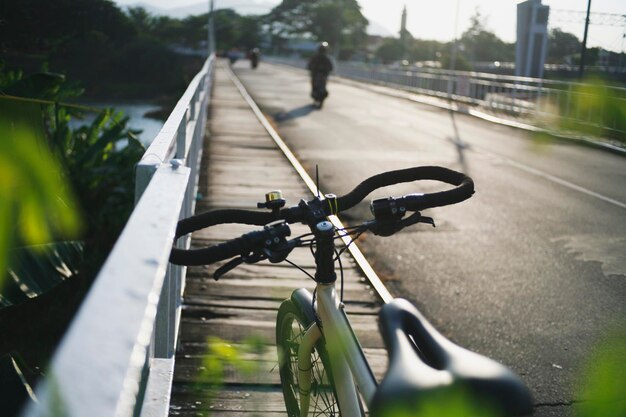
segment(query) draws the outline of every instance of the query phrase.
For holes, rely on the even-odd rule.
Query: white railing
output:
[[[77,417],[164,417],[168,415],[182,293],[186,270],[170,264],[168,260],[178,218],[189,216],[194,210],[198,177],[214,61],[213,55],[192,81],[159,133],[147,150],[137,167],[136,176],[136,207],[53,358],[45,379],[35,392],[39,403],[28,406],[22,416]],[[190,245],[187,239],[180,246]]]
[[[612,86],[593,86],[580,83],[464,71],[454,71],[430,68],[412,69],[408,68],[390,68],[386,66],[352,62],[337,62],[334,73],[343,77],[366,82],[392,86],[413,92],[478,106],[485,110],[527,117],[532,122],[555,119],[576,124],[601,128],[619,135],[626,135],[621,112],[612,111],[602,106],[586,106],[590,102],[606,102],[607,97],[614,101],[616,108],[626,108],[626,89]],[[300,58],[269,57],[265,60],[301,68],[305,68],[307,62]]]

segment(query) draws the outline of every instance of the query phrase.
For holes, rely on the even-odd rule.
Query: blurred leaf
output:
[[[30,76],[17,80],[11,85],[4,89],[4,94],[13,96],[39,98],[42,99],[54,97],[56,96],[65,80],[65,76],[61,74],[43,72],[30,75]]]
[[[575,404],[575,417],[621,417],[626,416],[626,387],[623,382],[626,374],[626,328],[622,328],[612,332],[610,336],[600,343],[590,357],[582,376],[582,381],[579,391],[579,397],[584,400]]]
[[[606,83],[599,79],[591,79],[582,84],[577,84],[573,89],[569,100],[560,103],[560,117],[558,121],[558,128],[565,130],[602,137],[608,136],[626,143],[626,137],[623,132],[626,132],[626,94],[621,90],[610,88]]]
[[[64,280],[72,277],[78,273],[83,257],[83,243],[78,241],[64,241],[36,246],[26,246],[12,249],[9,254],[12,260],[9,270],[9,277],[6,281],[2,291],[3,300],[0,300],[0,307],[20,303],[28,298],[32,298],[50,290]]]
[[[75,204],[69,190],[65,187],[60,169],[46,143],[40,105],[28,102],[8,99],[0,97],[0,163],[2,174],[0,182],[0,213],[2,213],[0,245],[0,263],[2,278],[5,274],[7,249],[19,241],[31,246],[48,242],[55,236],[76,236],[79,230],[79,221],[76,213]]]
[[[3,280],[5,275],[7,255],[11,242],[10,236],[11,238],[10,226],[12,222],[12,215],[11,204],[7,198],[6,199],[2,190],[4,189],[3,184],[0,184],[0,291],[3,287]],[[5,169],[0,169],[0,183],[4,177],[4,171],[9,171]],[[0,165],[4,164],[0,155]]]
[[[440,391],[432,390],[426,395],[415,397],[415,403],[411,405],[398,403],[389,405],[389,409],[385,409],[383,417],[492,417],[502,415],[487,403],[481,402],[479,398],[474,398],[465,390],[459,385],[454,389],[447,388]]]

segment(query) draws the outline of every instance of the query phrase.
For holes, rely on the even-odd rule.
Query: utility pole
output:
[[[456,8],[454,24],[454,38],[452,46],[451,56],[450,63],[450,67],[449,69],[453,71],[456,70],[456,61],[458,50],[458,22],[460,5],[460,1],[457,0],[456,4]]]
[[[619,64],[617,67],[620,74],[623,72],[622,69],[623,68],[622,64],[624,60],[624,39],[626,39],[626,32],[623,32],[622,35],[622,47],[619,54]]]
[[[214,0],[209,0],[209,4],[208,27],[208,52],[209,56],[215,52],[215,42],[214,19]]]
[[[452,45],[450,64],[449,71],[456,71],[456,62],[458,50],[458,21],[460,4],[460,0],[457,0],[456,5],[456,10],[454,24],[454,37]],[[450,101],[452,100],[453,80],[454,76],[451,72],[448,82],[448,100]]]
[[[586,15],[584,33],[581,50],[580,64],[579,69],[579,79],[582,79],[584,72],[585,59],[586,51],[586,45],[587,41],[588,29],[590,21],[590,12],[591,0],[588,0],[587,10]]]

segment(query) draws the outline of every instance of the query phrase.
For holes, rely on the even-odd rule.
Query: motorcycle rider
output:
[[[324,100],[328,95],[326,88],[326,84],[329,73],[333,70],[333,65],[327,54],[328,46],[328,42],[321,42],[318,46],[316,54],[312,56],[308,63],[307,68],[310,72],[312,89],[311,96],[315,101],[318,108],[321,108]]]
[[[251,68],[254,69],[258,66],[260,56],[260,52],[259,48],[254,48],[250,51],[249,55],[251,64]]]

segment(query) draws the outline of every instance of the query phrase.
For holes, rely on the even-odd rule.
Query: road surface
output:
[[[437,228],[419,224],[390,238],[367,236],[360,245],[376,270],[384,279],[392,294],[412,300],[436,327],[455,342],[503,362],[518,372],[531,388],[535,399],[537,416],[562,416],[571,414],[573,402],[584,400],[579,392],[582,368],[590,356],[589,350],[615,326],[626,324],[626,157],[569,143],[536,138],[525,132],[394,97],[333,79],[329,85],[330,96],[321,111],[310,106],[308,74],[304,71],[262,62],[256,70],[250,70],[248,61],[240,61],[233,69],[264,112],[274,120],[275,126],[311,175],[318,164],[321,190],[342,195],[368,176],[389,170],[421,165],[441,165],[468,173],[476,183],[476,195],[465,203],[424,212],[436,220]],[[396,187],[382,192],[377,196],[399,195],[408,192],[425,192],[441,189],[434,183]],[[369,218],[366,204],[347,217],[347,221]]]

